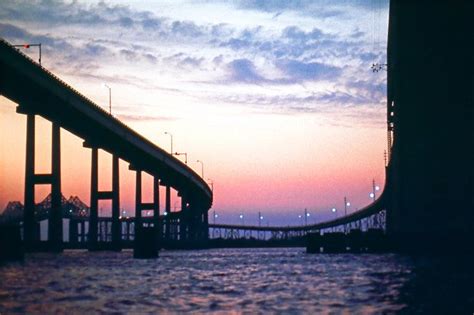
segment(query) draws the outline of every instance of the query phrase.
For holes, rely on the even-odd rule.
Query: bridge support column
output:
[[[75,219],[70,219],[69,222],[69,243],[74,245],[78,243],[79,239],[78,226],[78,221],[74,220]]]
[[[155,237],[158,244],[161,242],[161,235],[162,235],[160,219],[160,209],[159,182],[159,178],[155,176],[154,175],[153,182],[153,224],[155,231]]]
[[[112,228],[111,226],[112,232],[112,248],[117,251],[121,251],[121,225],[119,217],[120,217],[120,206],[119,183],[119,160],[118,156],[114,155],[113,156],[112,193]]]
[[[98,231],[99,223],[98,206],[99,200],[112,200],[112,211],[111,236],[111,247],[107,248],[117,251],[121,251],[121,233],[119,215],[120,217],[119,174],[119,157],[113,154],[112,171],[112,187],[111,191],[98,191],[98,162],[98,146],[85,142],[84,146],[92,149],[91,164],[91,196],[88,240],[89,244],[89,250],[99,250],[99,238]],[[102,239],[102,233],[100,233],[100,241],[107,241],[108,225],[106,222],[105,227],[105,239]]]
[[[141,202],[142,194],[142,175],[140,170],[136,170],[136,176],[135,197],[135,222],[134,226],[135,242],[136,240],[137,235],[139,232],[137,231],[141,228],[142,224]]]
[[[156,258],[158,255],[158,243],[157,232],[158,226],[155,222],[158,215],[158,210],[157,205],[159,191],[157,187],[159,182],[154,178],[154,186],[153,190],[154,200],[153,204],[142,203],[142,181],[141,170],[136,170],[136,178],[135,223],[134,255],[134,258]],[[153,218],[154,227],[143,227],[141,210],[149,210],[151,209],[155,211]]]
[[[394,138],[389,174],[390,199],[387,209],[388,218],[387,229],[398,250],[417,253],[424,252],[437,252],[474,253],[474,149],[474,134],[472,128],[474,124],[473,77],[472,39],[472,18],[474,3],[470,1],[459,1],[454,5],[448,1],[394,1],[390,2],[388,66],[388,100],[395,113]]]
[[[171,187],[168,185],[166,185],[165,196],[165,211],[166,215],[165,220],[165,238],[168,242],[170,240],[171,234]]]
[[[202,231],[202,236],[203,240],[207,242],[209,238],[208,216],[207,211],[205,211],[201,214],[202,226],[203,224]]]
[[[90,205],[90,212],[89,225],[88,236],[89,250],[97,250],[98,234],[98,149],[95,147],[92,148],[91,167],[91,192],[90,196],[91,200]]]
[[[186,198],[184,194],[185,193],[181,193],[181,203],[180,224],[180,239],[181,241],[185,241],[189,239],[190,237],[189,233],[190,229],[190,224],[189,219],[190,215],[189,210],[187,204]]]
[[[25,179],[24,235],[25,247],[27,251],[35,250],[35,242],[39,241],[38,237],[39,232],[35,216],[35,185],[40,184],[51,184],[51,208],[49,217],[48,232],[48,246],[49,250],[56,252],[62,251],[63,244],[62,225],[61,183],[60,152],[60,126],[56,123],[52,122],[52,141],[51,174],[35,174],[35,114],[22,107],[18,107],[16,111],[27,115],[26,150]]]
[[[55,252],[61,252],[63,249],[63,225],[62,221],[61,178],[60,137],[60,128],[59,124],[53,122],[52,129],[52,163],[51,170],[52,168],[51,181],[51,211],[49,219],[48,230],[49,235],[50,249]]]
[[[85,221],[81,221],[80,223],[81,231],[81,242],[85,242],[86,240],[85,224]]]
[[[37,236],[37,227],[35,215],[35,186],[34,182],[35,168],[35,114],[27,114],[26,146],[26,158],[25,177],[24,200],[24,235],[25,249],[30,252],[34,247],[34,243],[40,239]]]

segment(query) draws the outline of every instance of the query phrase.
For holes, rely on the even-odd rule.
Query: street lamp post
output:
[[[169,135],[170,137],[170,153],[173,154],[173,135],[170,133],[166,131],[164,133],[165,135]]]
[[[344,197],[344,215],[347,216],[347,208],[351,205],[350,202],[347,201],[347,197]],[[349,226],[347,224],[344,226],[345,232],[346,234],[349,229]]]
[[[308,213],[306,207],[304,210],[304,215],[305,227],[307,224],[307,220],[310,215],[310,213]]]
[[[195,161],[198,163],[201,163],[201,176],[204,180],[204,165],[202,161],[200,160]]]
[[[184,155],[185,157],[185,164],[187,164],[187,153],[185,152],[175,152],[174,155],[181,156],[179,155]]]
[[[213,192],[213,187],[214,181],[211,179],[209,178],[207,179],[211,187],[211,192]]]
[[[347,208],[350,207],[351,203],[350,205],[350,202],[347,201],[347,197],[344,197],[344,215],[347,216]]]
[[[242,214],[240,214],[239,217],[241,221],[241,224],[244,225],[244,215]]]
[[[214,226],[216,223],[216,218],[218,218],[218,213],[217,215],[214,209],[213,214],[213,222]]]
[[[259,223],[259,227],[261,226],[261,222],[263,219],[263,215],[262,217],[261,212],[258,212]]]
[[[105,83],[103,83],[103,86],[107,88],[109,91],[109,113],[111,116],[111,87]]]
[[[39,64],[41,67],[41,60],[42,54],[41,47],[41,43],[37,44],[27,44],[17,45],[13,45],[13,47],[19,47],[23,48],[28,49],[31,47],[38,47],[39,49]]]
[[[331,212],[332,211],[335,215],[335,218],[337,218],[337,209],[336,208],[332,208]]]
[[[376,191],[379,191],[380,189],[380,187],[379,186],[375,184],[375,180],[373,180],[372,183],[372,191],[369,195],[373,200],[374,203],[376,199]]]

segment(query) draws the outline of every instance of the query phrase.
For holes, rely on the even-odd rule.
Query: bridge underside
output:
[[[440,250],[473,251],[474,245],[474,156],[473,152],[474,138],[474,106],[473,29],[474,3],[466,1],[400,1],[392,0],[391,4],[388,54],[389,88],[388,100],[394,111],[394,141],[391,164],[388,176],[390,176],[387,230],[400,249],[409,251]]]

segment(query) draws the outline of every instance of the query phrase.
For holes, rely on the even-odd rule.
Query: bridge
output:
[[[20,52],[4,40],[0,40],[0,93],[17,104],[17,112],[27,116],[24,215],[23,225],[25,248],[32,251],[37,245],[37,219],[35,215],[35,201],[34,186],[39,185],[51,185],[51,207],[48,226],[48,250],[59,252],[63,249],[61,199],[61,154],[60,141],[61,127],[84,140],[84,146],[91,149],[91,186],[89,244],[91,250],[98,249],[98,200],[112,200],[112,247],[117,250],[121,248],[120,233],[119,159],[129,162],[130,169],[136,171],[136,206],[135,217],[139,224],[134,225],[137,237],[147,229],[141,225],[142,211],[152,211],[154,234],[158,236],[160,223],[159,192],[160,186],[164,186],[166,193],[166,206],[163,213],[171,214],[170,197],[172,189],[176,190],[181,198],[181,210],[178,214],[166,216],[165,233],[170,234],[173,225],[179,224],[179,233],[182,240],[197,241],[207,238],[207,212],[212,204],[212,191],[205,181],[189,167],[128,127],[47,70]],[[39,174],[35,172],[35,118],[36,114],[52,122],[51,174]],[[102,149],[113,155],[112,170],[112,189],[108,191],[98,191],[98,149]],[[142,172],[153,175],[153,193],[154,199],[152,203],[142,203]]]
[[[408,252],[423,252],[440,251],[473,252],[474,218],[474,136],[472,129],[474,122],[474,65],[471,34],[474,3],[465,1],[454,4],[438,1],[421,1],[392,0],[390,4],[387,69],[388,83],[387,108],[387,139],[389,160],[386,167],[386,182],[382,194],[375,202],[360,210],[347,216],[313,225],[294,227],[256,227],[225,225],[208,225],[206,212],[212,204],[212,193],[203,180],[184,165],[103,111],[70,87],[2,41],[0,49],[0,92],[19,104],[18,112],[28,115],[27,132],[27,157],[25,191],[25,243],[30,244],[34,239],[34,184],[52,184],[52,225],[60,219],[59,127],[65,128],[85,139],[85,145],[92,149],[92,165],[90,230],[88,235],[92,248],[97,239],[97,199],[108,198],[113,200],[112,239],[119,247],[118,180],[118,157],[128,161],[137,172],[136,219],[141,222],[141,209],[154,208],[154,227],[159,226],[160,217],[156,202],[152,205],[141,204],[141,171],[145,171],[155,176],[155,192],[161,184],[168,190],[172,187],[179,191],[183,201],[182,210],[176,222],[179,226],[179,239],[206,239],[210,236],[236,238],[266,234],[284,238],[301,237],[308,232],[316,236],[333,233],[335,238],[362,230],[368,233],[375,229],[382,232],[376,234],[390,241],[392,250]],[[34,174],[34,117],[37,113],[53,122],[53,174]],[[98,192],[97,187],[97,150],[100,146],[114,155],[114,189],[110,192]],[[53,248],[61,249],[60,231],[58,226],[50,232]],[[17,82],[27,83],[32,91],[25,95]],[[81,121],[91,122],[95,128],[85,128]],[[166,224],[166,218],[162,218],[165,231],[172,231]]]
[[[307,233],[320,233],[324,234],[343,233],[349,235],[355,231],[362,231],[366,233],[370,231],[378,231],[382,233],[385,231],[386,213],[379,210],[383,198],[378,198],[373,204],[351,215],[331,221],[311,225],[297,226],[261,226],[214,224],[208,224],[208,237],[200,242],[190,242],[182,238],[180,234],[179,217],[179,212],[173,212],[168,215],[172,218],[169,230],[167,226],[167,216],[161,215],[158,221],[158,230],[159,248],[175,249],[179,248],[232,247],[305,246]],[[64,236],[63,248],[70,249],[89,248],[90,207],[76,196],[71,196],[67,199],[61,195],[61,206],[63,226],[67,226]],[[123,215],[119,217],[120,243],[122,248],[133,248],[136,232],[136,218]],[[102,249],[112,249],[112,217],[100,217],[97,222],[98,226],[97,241]],[[36,233],[36,239],[40,239],[40,225],[49,219],[52,208],[52,193],[35,205]],[[9,202],[0,219],[6,222],[19,224],[23,221],[25,208],[20,201]],[[154,224],[152,216],[140,218],[141,223],[146,226]],[[46,244],[40,242],[36,244],[37,248],[43,250],[47,249]],[[46,229],[43,224],[42,233]]]

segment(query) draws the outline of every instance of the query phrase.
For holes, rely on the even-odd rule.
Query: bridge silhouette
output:
[[[25,246],[27,250],[33,250],[38,247],[34,186],[47,184],[51,186],[51,208],[48,221],[48,250],[59,251],[63,250],[62,231],[61,188],[60,129],[63,128],[84,139],[84,146],[91,149],[91,186],[89,244],[91,250],[99,249],[97,238],[99,200],[112,200],[112,248],[120,251],[121,243],[120,227],[119,168],[119,159],[125,160],[136,173],[136,189],[135,234],[138,238],[144,233],[158,235],[160,211],[159,206],[159,187],[164,186],[166,190],[166,196],[164,213],[168,213],[165,220],[165,233],[169,234],[174,226],[179,225],[180,239],[192,241],[205,239],[207,235],[207,211],[212,203],[212,191],[205,181],[189,167],[143,137],[103,110],[64,82],[4,41],[0,40],[0,91],[2,95],[18,104],[17,112],[27,116],[24,215],[23,226]],[[35,174],[35,115],[39,115],[52,122],[52,131],[51,174]],[[108,191],[98,191],[98,148],[105,150],[113,155],[112,170],[112,189]],[[153,203],[143,203],[141,197],[143,171],[153,176]],[[170,195],[173,187],[181,198],[181,211],[177,214],[171,215]],[[140,223],[143,210],[154,212],[154,219],[150,226],[144,226]],[[154,233],[149,232],[153,227]]]
[[[254,231],[285,237],[301,237],[308,233],[315,235],[338,231],[344,235],[352,231],[378,229],[389,242],[392,250],[413,252],[444,251],[473,252],[474,218],[474,132],[474,75],[472,41],[472,16],[474,5],[468,1],[451,4],[438,1],[417,1],[391,0],[390,6],[388,38],[387,83],[387,130],[388,158],[385,187],[378,199],[366,207],[347,216],[316,224],[296,227],[253,227],[234,225],[213,225],[208,223],[207,212],[212,204],[212,191],[197,174],[172,156],[139,135],[43,68],[2,40],[0,44],[0,93],[18,104],[17,112],[27,115],[27,138],[25,192],[23,224],[26,249],[33,249],[37,240],[34,194],[34,185],[48,183],[52,186],[48,246],[50,250],[59,251],[63,248],[62,233],[60,154],[60,128],[64,128],[84,139],[84,145],[92,150],[90,215],[87,219],[90,227],[87,236],[89,250],[100,249],[98,230],[100,220],[111,221],[111,248],[119,250],[123,244],[122,239],[118,187],[118,160],[122,159],[130,163],[130,168],[136,171],[136,209],[134,221],[135,245],[160,235],[162,241],[174,239],[189,246],[206,243],[215,234],[238,238]],[[39,115],[53,122],[52,141],[52,174],[36,174],[34,170],[34,115]],[[113,187],[111,191],[98,191],[98,147],[113,154]],[[146,172],[154,176],[154,203],[146,204],[141,201],[141,172]],[[103,199],[112,199],[112,219],[97,218],[97,202]],[[182,210],[172,215],[170,205],[170,188],[176,189],[182,198]],[[160,214],[158,188],[165,185],[166,193],[166,216]],[[143,219],[141,210],[153,210],[153,218]]]

